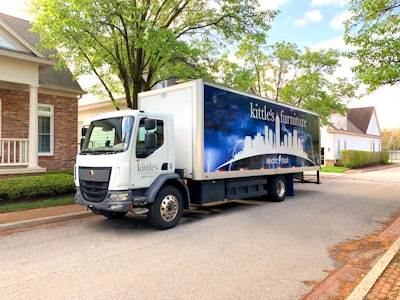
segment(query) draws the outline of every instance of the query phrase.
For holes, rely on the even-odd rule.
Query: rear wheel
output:
[[[154,202],[150,204],[149,209],[148,216],[150,224],[154,227],[160,229],[168,229],[173,227],[177,225],[183,213],[183,198],[181,193],[176,187],[172,186],[164,186],[158,193]]]
[[[268,180],[268,199],[274,202],[280,202],[284,200],[286,196],[287,190],[287,182],[284,176],[280,175],[278,175]]]

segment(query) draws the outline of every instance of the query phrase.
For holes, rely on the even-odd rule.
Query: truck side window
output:
[[[146,131],[144,123],[144,118],[142,118],[139,123],[138,134],[136,144],[136,156],[139,158],[143,158],[148,156],[151,154],[163,145],[164,141],[164,122],[161,120],[156,120],[156,128],[151,130]],[[147,133],[154,133],[156,134],[157,146],[155,149],[146,149],[145,146],[145,134]]]

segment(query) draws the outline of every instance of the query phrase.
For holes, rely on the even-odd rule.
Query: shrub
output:
[[[68,174],[61,172],[57,172],[55,173],[47,173],[46,175],[21,177],[4,179],[0,179],[0,202],[19,200],[24,200],[41,197],[54,196],[58,194],[73,193],[75,190],[74,177]]]
[[[389,160],[389,154],[386,152],[372,152],[368,151],[348,150],[342,150],[340,153],[340,159],[339,157],[340,165],[349,168],[353,168],[367,165],[383,163],[387,163]]]
[[[380,154],[381,154],[380,157],[380,163],[383,164],[389,164],[390,156],[390,155],[389,151],[381,151]]]

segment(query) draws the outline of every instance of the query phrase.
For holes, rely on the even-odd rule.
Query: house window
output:
[[[54,135],[54,106],[52,105],[39,104],[38,107],[38,155],[53,155]]]
[[[0,34],[0,47],[13,50],[17,50],[17,48],[10,43],[5,37]]]
[[[337,153],[340,154],[341,149],[340,140],[338,140]]]

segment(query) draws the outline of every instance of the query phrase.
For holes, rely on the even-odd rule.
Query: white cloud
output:
[[[292,1],[290,0],[275,0],[273,1],[259,0],[260,5],[260,9],[263,10],[276,10],[285,3]]]
[[[337,49],[343,51],[350,51],[355,49],[355,47],[354,46],[346,45],[345,43],[342,35],[333,38],[325,41],[321,41],[320,43],[312,45],[310,48],[314,51],[317,51],[323,49],[330,49],[328,48]]]
[[[348,1],[346,0],[312,0],[311,5],[311,7],[325,6],[329,5],[334,6],[338,6],[342,7],[346,5]]]
[[[334,18],[330,20],[329,24],[332,29],[336,29],[340,30],[344,28],[343,22],[351,18],[351,12],[346,10],[339,14],[335,14]]]
[[[354,77],[354,74],[351,69],[358,63],[354,60],[350,59],[346,57],[340,57],[339,60],[340,67],[336,70],[334,74],[335,78],[346,78],[350,80]]]
[[[323,16],[319,10],[315,10],[307,12],[306,12],[303,18],[294,20],[293,25],[297,27],[299,26],[303,26],[310,22],[320,22]]]

